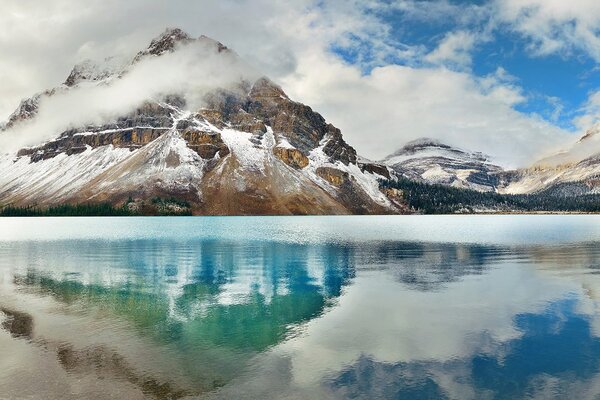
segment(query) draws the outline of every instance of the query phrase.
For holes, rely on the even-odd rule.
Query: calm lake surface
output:
[[[0,398],[69,399],[139,398],[266,399],[439,399],[600,398],[600,216],[387,216],[379,217],[56,218],[0,219]]]

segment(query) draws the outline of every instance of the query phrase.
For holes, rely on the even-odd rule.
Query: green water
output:
[[[236,398],[253,399],[306,398],[412,399],[427,398],[593,398],[600,393],[600,218],[593,216],[415,216],[407,217],[135,218],[0,219],[0,398]]]

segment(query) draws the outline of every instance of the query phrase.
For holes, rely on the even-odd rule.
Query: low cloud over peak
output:
[[[233,52],[225,51],[223,45],[206,37],[196,40],[180,38],[173,41],[163,34],[162,41],[154,40],[148,49],[140,52],[129,64],[119,69],[104,68],[102,63],[86,62],[75,67],[67,79],[67,84],[39,97],[37,113],[34,118],[17,122],[0,135],[0,147],[4,151],[14,151],[22,147],[31,146],[53,139],[65,130],[93,124],[102,124],[129,113],[147,101],[160,101],[170,95],[182,95],[190,109],[198,109],[203,106],[205,94],[218,89],[236,89],[242,81],[254,81],[260,76]]]

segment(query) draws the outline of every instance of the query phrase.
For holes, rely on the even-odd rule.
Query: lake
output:
[[[251,217],[133,218],[28,218],[0,219],[0,398],[79,399],[127,398],[276,399],[439,399],[597,398],[600,393],[600,216],[570,215],[496,216]]]

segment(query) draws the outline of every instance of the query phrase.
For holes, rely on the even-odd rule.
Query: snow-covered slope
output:
[[[497,174],[502,171],[501,167],[490,163],[489,158],[481,153],[465,151],[442,143],[436,139],[422,138],[408,143],[397,151],[386,157],[382,162],[394,170],[396,174],[404,177],[429,183],[449,185],[454,187],[474,189],[481,191],[494,191],[498,183]]]
[[[91,60],[85,60],[75,66],[63,84],[70,87],[85,82],[93,83],[98,81],[107,80],[112,77],[116,77],[121,73],[123,73],[128,65],[128,60],[116,56],[107,58],[101,62],[97,63]]]
[[[0,156],[0,204],[45,206],[64,203],[109,202],[118,205],[127,203],[137,207],[158,197],[185,200],[196,214],[290,214],[389,213],[398,212],[395,206],[379,189],[378,180],[383,172],[367,163],[358,163],[355,150],[344,141],[340,131],[307,106],[289,99],[282,89],[265,77],[249,80],[248,76],[240,76],[234,84],[224,87],[210,87],[220,77],[206,76],[208,90],[190,94],[190,87],[204,88],[201,82],[164,88],[158,93],[143,99],[135,108],[101,119],[91,118],[89,122],[56,132],[53,139]],[[139,68],[148,68],[147,59],[156,59],[195,46],[206,46],[215,58],[227,57],[222,64],[230,66],[237,56],[221,44],[206,37],[195,39],[177,29],[170,29],[152,41],[148,48],[141,51],[128,63],[111,59],[99,64],[86,61],[72,70],[64,85],[23,102],[0,134],[6,139],[16,132],[24,132],[44,111],[40,96],[49,102],[75,90],[81,98],[83,89],[119,85]]]
[[[503,178],[503,182],[498,190],[503,193],[519,194],[524,193],[548,192],[568,196],[587,194],[600,193],[600,122],[592,127],[570,148],[536,162],[532,167],[508,173]]]

